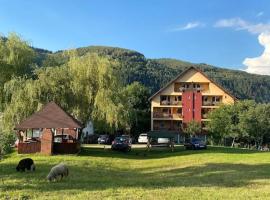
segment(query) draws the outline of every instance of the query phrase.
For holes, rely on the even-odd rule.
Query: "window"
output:
[[[177,97],[178,101],[181,101],[182,100],[181,96],[179,96]]]

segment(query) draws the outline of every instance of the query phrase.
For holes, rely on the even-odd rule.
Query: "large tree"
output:
[[[128,118],[127,125],[127,129],[128,127],[133,135],[137,135],[142,132],[148,131],[150,128],[150,104],[148,99],[150,94],[149,89],[144,86],[138,82],[135,82],[131,84],[124,87],[121,93],[121,97],[126,108],[125,110]]]
[[[7,38],[1,37],[0,38],[0,71],[1,75],[0,80],[0,84],[3,85],[6,81],[10,80],[12,76],[22,76],[31,72],[33,65],[35,56],[35,52],[34,51],[30,46],[28,42],[22,39],[17,35],[14,33],[10,33]]]
[[[254,139],[256,147],[261,146],[262,146],[265,137],[270,135],[270,104],[257,104],[256,106],[250,107],[247,111],[247,112],[242,113],[240,119],[240,123],[242,130],[249,138]]]
[[[8,100],[9,104],[6,104],[3,118],[4,122],[4,130],[8,132],[12,130],[15,124],[41,108],[41,106],[50,101],[54,101],[59,104],[83,122],[90,120],[95,121],[97,125],[101,124],[104,131],[111,131],[116,128],[123,126],[127,123],[126,110],[121,97],[122,86],[113,68],[117,67],[117,63],[110,61],[106,58],[100,57],[96,54],[88,54],[81,57],[74,54],[70,56],[69,62],[63,66],[42,68],[35,71],[35,79],[15,78],[5,84],[5,96]]]
[[[193,137],[200,133],[201,133],[201,123],[198,122],[194,120],[193,120],[189,122],[188,121],[186,128],[184,130],[188,137]]]
[[[3,110],[3,103],[5,102],[3,99],[3,85],[13,77],[20,77],[25,76],[31,74],[31,72],[34,66],[35,53],[27,41],[24,40],[14,33],[10,33],[7,38],[3,37],[0,36],[0,75],[1,73],[0,80],[0,111]]]

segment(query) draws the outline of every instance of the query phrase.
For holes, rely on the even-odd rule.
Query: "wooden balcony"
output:
[[[163,100],[165,101],[161,101],[160,104],[161,105],[182,105],[182,101],[171,101]]]
[[[182,114],[175,113],[171,114],[168,113],[154,112],[153,115],[154,118],[164,118],[175,119],[179,119],[183,118]]]
[[[220,104],[220,102],[207,101],[203,101],[202,104],[202,106],[219,106]]]

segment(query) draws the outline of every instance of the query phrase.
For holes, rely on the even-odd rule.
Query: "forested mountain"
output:
[[[151,94],[159,89],[176,76],[188,67],[193,66],[197,67],[206,73],[211,78],[220,84],[239,99],[254,99],[258,102],[270,102],[270,76],[258,75],[250,74],[243,71],[226,69],[213,66],[201,63],[200,65],[173,59],[148,59],[142,54],[131,50],[119,48],[99,46],[92,46],[75,49],[79,57],[88,53],[96,53],[99,55],[109,57],[110,59],[117,60],[121,65],[120,73],[123,81],[127,84],[136,81],[138,81],[142,83],[151,90]],[[57,66],[65,63],[68,59],[68,54],[66,50],[53,53],[38,50],[37,53],[40,59],[38,63],[41,66]]]

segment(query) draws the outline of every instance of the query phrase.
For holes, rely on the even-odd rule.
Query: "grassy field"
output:
[[[207,150],[193,151],[185,151],[182,147],[178,147],[174,153],[166,149],[156,149],[146,153],[144,148],[134,148],[130,153],[113,152],[109,149],[104,149],[97,146],[85,146],[79,155],[62,155],[52,156],[30,155],[19,155],[15,152],[7,156],[4,160],[0,161],[0,199],[118,199],[153,199],[157,200],[170,199],[269,199],[270,195],[270,153],[228,148],[211,147]],[[52,166],[63,161],[70,167],[70,176],[62,181],[50,183],[45,180],[46,176]],[[19,173],[14,169],[20,158],[30,157],[34,159],[37,167],[36,172]]]

